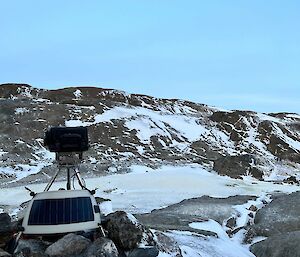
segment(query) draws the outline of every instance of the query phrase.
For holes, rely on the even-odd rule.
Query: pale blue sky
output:
[[[300,1],[252,0],[211,0],[207,1],[195,0],[137,0],[101,1],[51,0],[45,1],[35,0],[1,0],[0,5],[1,14],[0,19],[0,83],[9,82],[21,82],[44,88],[59,88],[67,86],[86,85],[120,89],[132,93],[139,93],[162,97],[187,99],[198,102],[230,109],[248,109],[263,112],[275,112],[284,111],[300,113]]]

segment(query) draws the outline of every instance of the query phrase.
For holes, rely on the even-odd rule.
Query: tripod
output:
[[[49,191],[49,190],[55,181],[58,175],[65,170],[67,174],[67,184],[66,186],[67,190],[71,190],[71,172],[75,173],[74,174],[73,177],[76,177],[81,188],[89,191],[91,191],[86,188],[86,185],[84,181],[81,177],[79,170],[79,165],[82,161],[82,152],[56,152],[56,161],[58,165],[58,169],[47,185],[44,190],[44,192]]]

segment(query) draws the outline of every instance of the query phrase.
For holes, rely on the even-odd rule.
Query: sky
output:
[[[184,0],[114,0],[110,1],[94,0],[50,0],[46,1],[34,0],[0,0],[0,83],[12,82],[29,84],[35,87],[52,89],[70,86],[93,86],[118,89],[133,93],[137,93],[166,98],[180,98],[228,109],[243,109],[264,112],[300,112],[300,1],[296,0],[283,1],[273,0]]]

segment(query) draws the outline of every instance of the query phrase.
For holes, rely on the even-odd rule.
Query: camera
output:
[[[88,131],[86,127],[51,127],[46,131],[44,141],[44,145],[48,148],[50,152],[62,153],[71,152],[80,152],[87,151],[89,147],[88,136]]]

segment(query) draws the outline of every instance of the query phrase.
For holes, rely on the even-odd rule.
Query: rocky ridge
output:
[[[42,140],[45,129],[51,126],[89,126],[91,148],[86,155],[86,161],[81,167],[87,176],[127,172],[131,164],[141,164],[156,167],[163,164],[182,165],[189,163],[199,163],[221,174],[237,178],[244,175],[251,175],[259,179],[272,180],[282,180],[293,175],[299,181],[300,158],[300,115],[285,113],[269,114],[262,114],[249,111],[227,111],[192,102],[174,99],[160,99],[144,95],[130,94],[117,90],[88,87],[69,88],[54,90],[37,89],[25,84],[2,84],[0,88],[0,178],[2,186],[14,186],[14,181],[27,183],[46,181],[54,172],[53,156],[43,147]]]

